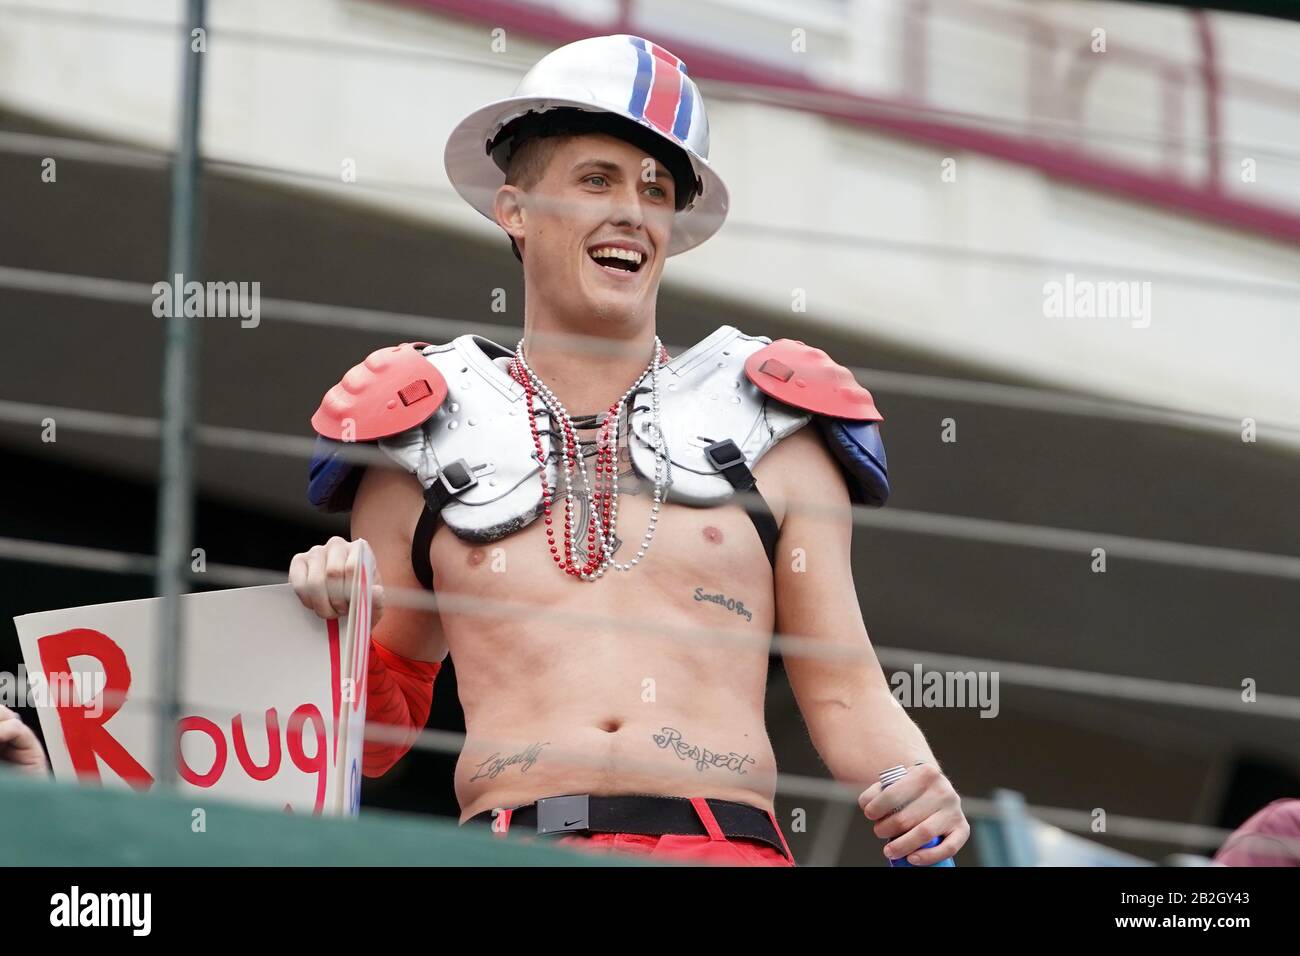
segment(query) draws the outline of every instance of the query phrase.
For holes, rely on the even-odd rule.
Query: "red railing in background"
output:
[[[1254,201],[1224,191],[1221,175],[1221,99],[1226,88],[1254,100],[1300,112],[1300,91],[1252,78],[1225,74],[1218,65],[1211,23],[1202,10],[1193,13],[1200,46],[1200,63],[1195,67],[1152,51],[1109,47],[1106,61],[1153,72],[1163,85],[1160,125],[1167,169],[1157,174],[1058,137],[1039,121],[1059,103],[1034,100],[1039,82],[1026,84],[1031,96],[1023,130],[1008,132],[975,125],[987,118],[927,105],[927,22],[934,12],[931,0],[909,0],[900,36],[902,93],[895,97],[863,95],[827,85],[805,75],[653,29],[636,17],[634,0],[618,0],[618,16],[607,23],[592,24],[519,0],[385,0],[455,18],[520,32],[534,39],[558,45],[601,33],[630,32],[664,44],[689,64],[694,78],[729,84],[728,96],[745,95],[736,88],[752,87],[754,98],[779,101],[783,91],[798,95],[797,107],[865,128],[945,148],[971,150],[1037,169],[1048,176],[1300,245],[1300,210]],[[944,4],[942,13],[1005,30],[1010,26],[1023,30],[1033,43],[1035,80],[1043,76],[1054,51],[1081,46],[1079,37],[1027,9],[1013,16],[973,0]],[[1196,179],[1183,172],[1183,106],[1189,90],[1200,87],[1205,105],[1205,175]],[[1067,116],[1081,122],[1088,80],[1096,73],[1097,57],[1076,56],[1067,82],[1061,85]]]

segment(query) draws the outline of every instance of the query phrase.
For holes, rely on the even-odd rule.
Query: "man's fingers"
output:
[[[883,849],[884,854],[891,859],[897,859],[913,853],[937,836],[943,836],[956,825],[955,819],[950,819],[947,814],[941,813],[932,815],[905,833],[885,845]]]
[[[320,617],[328,620],[338,616],[330,604],[325,576],[326,566],[324,550],[316,551],[315,547],[309,556],[305,590],[309,607]]]
[[[943,800],[936,795],[928,793],[920,796],[901,810],[875,823],[873,829],[876,836],[886,840],[892,840],[906,833],[944,808]],[[889,787],[891,794],[894,787]]]
[[[325,579],[329,604],[337,614],[342,615],[348,611],[350,585],[350,577],[348,571],[351,550],[345,547],[329,546],[326,553]]]
[[[372,588],[372,627],[377,623],[383,614],[384,606],[384,589],[382,585],[376,584]]]
[[[954,856],[968,840],[970,832],[968,824],[963,823],[945,836],[939,845],[918,850],[908,855],[908,862],[915,866],[929,866]]]
[[[11,711],[6,711],[7,716],[0,714],[0,761],[11,764],[21,772],[39,775],[48,774],[48,764],[45,754],[35,733],[29,728]]]
[[[870,786],[859,795],[858,800],[859,807],[865,812],[867,806],[872,799],[881,792],[881,785],[878,781]]]
[[[918,762],[908,769],[904,775],[888,787],[877,792],[877,795],[869,800],[864,808],[864,813],[869,819],[878,820],[883,818],[917,797],[920,794],[936,788],[951,788],[937,765],[927,762]]]
[[[295,555],[289,566],[289,580],[300,602],[323,619],[333,619],[348,613],[352,586],[364,552],[369,546],[363,538],[350,541],[334,535],[323,545],[313,546],[309,551]],[[372,586],[372,624],[383,614],[383,591],[377,571]]]
[[[908,774],[888,787],[878,791],[863,807],[864,816],[873,821],[878,821],[894,813],[896,808],[904,806],[914,800],[927,789],[927,783],[918,777]]]
[[[312,609],[311,603],[306,593],[308,566],[307,554],[299,553],[294,556],[289,567],[288,577],[297,597],[305,608]]]

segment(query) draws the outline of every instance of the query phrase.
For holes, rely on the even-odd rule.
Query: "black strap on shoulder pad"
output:
[[[756,485],[756,478],[748,467],[744,455],[733,440],[727,439],[709,444],[704,450],[707,459],[732,485],[737,491],[752,492],[752,497],[747,494],[741,504],[745,509],[760,536],[770,563],[774,567],[779,528],[769,506]]]
[[[424,492],[425,506],[422,510],[413,535],[411,554],[412,565],[416,578],[425,589],[433,591],[433,572],[430,557],[430,547],[437,528],[437,521],[442,509],[450,500],[477,483],[473,471],[464,459],[459,459],[442,468],[438,476]]]

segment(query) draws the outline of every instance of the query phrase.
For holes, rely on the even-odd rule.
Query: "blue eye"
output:
[[[605,184],[605,176],[598,174],[592,174],[584,179],[584,182],[590,182],[593,180],[601,180],[600,186],[601,185]]]

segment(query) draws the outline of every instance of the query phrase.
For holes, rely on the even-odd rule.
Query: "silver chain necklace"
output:
[[[584,517],[595,514],[602,556],[601,562],[593,572],[575,575],[582,580],[593,581],[601,578],[609,567],[619,571],[629,571],[644,557],[653,539],[666,486],[667,454],[661,430],[660,375],[662,344],[656,334],[652,361],[615,405],[617,412],[600,425],[613,451],[613,465],[610,475],[610,514],[608,535],[602,526],[598,506],[593,494],[581,446],[577,446],[577,467],[583,487]],[[613,556],[617,544],[616,533],[618,509],[619,425],[622,407],[647,376],[651,376],[651,439],[655,457],[653,501],[646,531],[638,551],[631,561],[625,564],[614,561]],[[571,505],[573,495],[572,462],[568,448],[568,436],[573,435],[576,443],[576,427],[566,408],[533,370],[524,357],[524,343],[521,338],[516,350],[519,363],[551,414],[563,423],[561,460],[566,489],[565,500]]]

